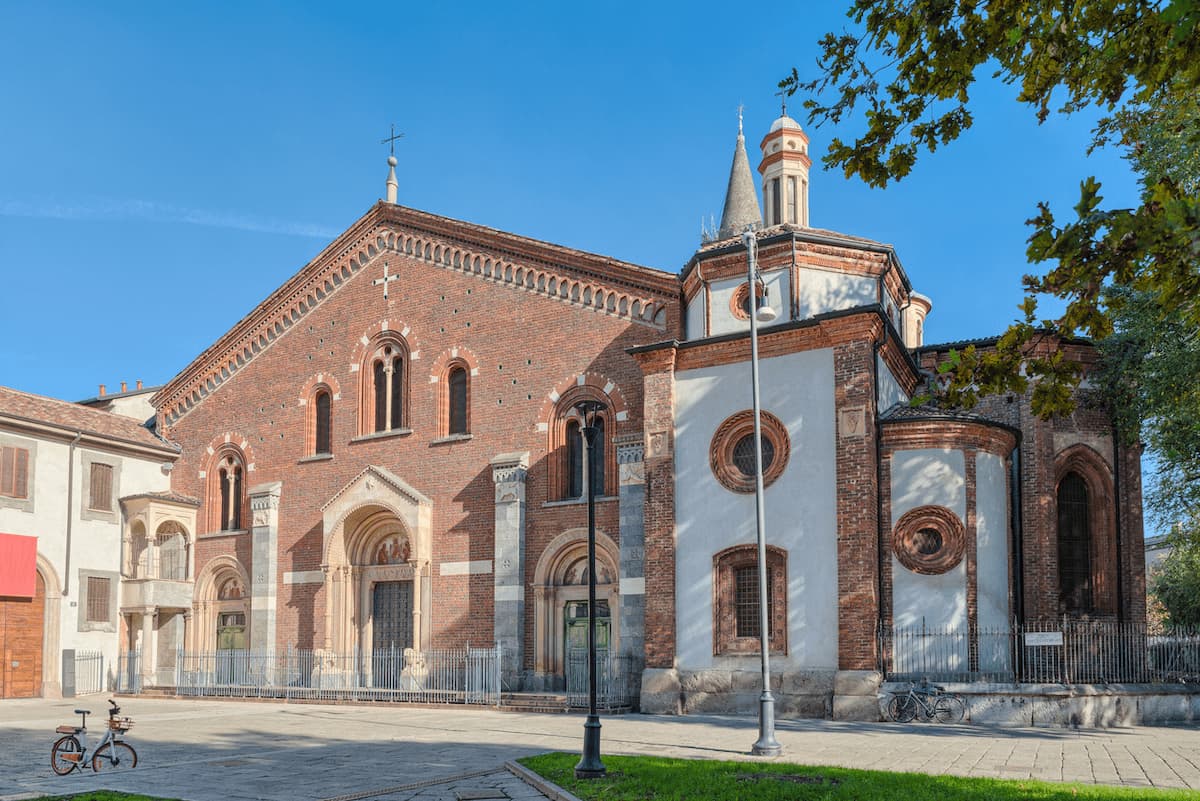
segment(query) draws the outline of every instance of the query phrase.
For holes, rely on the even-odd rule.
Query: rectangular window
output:
[[[772,193],[771,204],[771,221],[769,225],[779,224],[782,222],[781,209],[781,193],[780,180],[776,178],[771,180],[771,189]]]
[[[788,223],[798,224],[797,211],[797,183],[795,177],[789,176],[787,180],[787,196],[788,218]]]
[[[0,495],[13,498],[28,499],[28,480],[29,450],[22,448],[7,446],[0,448]]]
[[[106,464],[93,462],[90,466],[90,478],[89,509],[103,511],[112,511],[112,488],[113,466]]]
[[[109,602],[110,586],[110,578],[90,576],[87,579],[86,622],[105,623],[109,622],[110,616]]]

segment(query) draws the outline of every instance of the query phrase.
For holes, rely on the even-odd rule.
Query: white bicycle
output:
[[[123,736],[134,724],[129,717],[120,718],[120,708],[114,701],[109,700],[110,707],[106,733],[91,755],[90,764],[94,772],[135,768],[138,762],[137,753],[131,745],[123,740]],[[56,732],[63,735],[52,745],[51,766],[56,774],[65,775],[88,764],[89,751],[87,741],[86,716],[92,713],[88,710],[76,709],[75,713],[81,715],[81,726],[66,725],[56,727]]]

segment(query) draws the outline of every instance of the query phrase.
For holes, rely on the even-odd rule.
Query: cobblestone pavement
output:
[[[138,768],[116,776],[85,773],[58,778],[49,768],[54,726],[72,721],[75,706],[103,715],[104,697],[65,700],[0,701],[0,798],[77,792],[102,786],[189,801],[263,799],[270,801],[319,801],[326,799],[446,800],[488,795],[531,800],[544,797],[503,769],[504,761],[549,750],[577,751],[582,741],[582,716],[521,714],[474,708],[340,705],[140,698],[122,699],[123,711],[137,722],[129,737],[139,752]],[[1194,727],[1087,730],[804,721],[780,721],[776,732],[788,762],[975,776],[1200,789],[1200,731]],[[630,715],[603,718],[602,749],[605,754],[645,754],[697,758],[744,759],[757,734],[754,718],[707,716],[669,717]]]

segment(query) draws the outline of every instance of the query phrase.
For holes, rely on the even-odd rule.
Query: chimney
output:
[[[98,393],[100,397],[106,396],[106,388],[104,384],[99,384],[99,391]]]
[[[127,392],[127,382],[123,381],[121,382],[120,383],[120,389],[121,393],[123,393]]]
[[[143,387],[143,382],[140,378],[136,382],[136,389],[140,391]]]

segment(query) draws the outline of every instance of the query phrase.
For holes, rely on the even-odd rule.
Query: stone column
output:
[[[494,639],[502,649],[502,680],[510,687],[516,687],[524,668],[524,643],[523,630],[525,615],[524,577],[526,518],[526,483],[529,452],[515,452],[497,455],[491,462],[495,487],[494,546]]]
[[[644,448],[642,433],[619,437],[615,443],[619,475],[619,523],[620,527],[619,548],[619,654],[624,657],[631,657],[630,669],[640,676],[644,653],[645,607],[644,508],[645,494]]]
[[[157,656],[157,644],[156,629],[158,609],[151,607],[143,610],[141,625],[141,656],[140,673],[143,687],[156,686]]]
[[[252,517],[251,538],[251,578],[249,619],[250,639],[250,650],[256,652],[274,651],[276,644],[276,619],[278,544],[278,511],[282,482],[270,482],[253,486],[249,492]]]

